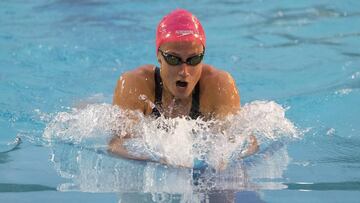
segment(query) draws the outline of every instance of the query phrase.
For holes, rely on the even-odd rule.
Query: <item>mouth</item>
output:
[[[188,84],[188,82],[178,80],[177,82],[176,80],[176,85],[177,87],[186,88]]]

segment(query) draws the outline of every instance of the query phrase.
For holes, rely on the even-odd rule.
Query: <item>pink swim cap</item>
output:
[[[164,17],[160,22],[157,28],[156,37],[156,52],[161,45],[166,42],[190,41],[196,41],[200,43],[205,47],[206,40],[204,31],[202,26],[197,18],[193,14],[186,10],[182,9],[176,9]]]

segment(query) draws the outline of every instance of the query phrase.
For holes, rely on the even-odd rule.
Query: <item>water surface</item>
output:
[[[267,1],[263,0],[247,1],[201,1],[196,3],[175,1],[78,1],[38,1],[29,2],[19,1],[1,1],[0,6],[0,169],[0,202],[33,202],[37,201],[72,202],[86,201],[91,202],[170,202],[200,201],[207,198],[214,202],[221,200],[253,202],[357,202],[360,182],[359,138],[360,66],[360,5],[356,0],[336,1]],[[185,8],[196,14],[205,28],[208,44],[205,62],[230,72],[235,79],[241,95],[242,105],[247,107],[250,117],[255,119],[248,129],[258,132],[257,136],[262,140],[262,153],[234,163],[225,171],[215,174],[210,171],[201,179],[194,178],[191,169],[183,169],[119,159],[108,155],[104,150],[109,128],[104,120],[114,114],[110,105],[115,84],[121,73],[143,64],[156,64],[155,51],[155,29],[162,16],[178,7]],[[273,137],[266,136],[266,125],[272,131],[289,121],[302,136],[295,138],[284,127]],[[206,185],[200,188],[195,185],[198,180],[203,181]],[[239,118],[235,123],[240,128],[245,126]],[[187,135],[181,128],[175,128],[175,132]],[[56,120],[60,115],[71,120]],[[51,131],[50,141],[43,138]],[[256,130],[256,124],[264,124],[262,128]],[[21,137],[22,143],[16,143],[16,137]],[[270,115],[270,120],[263,120],[264,115]]]

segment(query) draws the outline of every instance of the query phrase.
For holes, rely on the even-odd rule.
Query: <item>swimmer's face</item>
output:
[[[161,75],[165,88],[170,91],[173,96],[177,98],[182,99],[186,98],[190,96],[195,86],[199,80],[202,72],[202,62],[195,65],[190,65],[186,63],[182,63],[178,65],[170,65],[165,59],[164,54],[169,56],[170,55],[180,58],[184,61],[193,62],[197,62],[198,58],[194,58],[194,60],[187,60],[192,57],[198,56],[204,52],[204,48],[203,45],[196,42],[167,42],[160,46],[157,56],[161,69]]]

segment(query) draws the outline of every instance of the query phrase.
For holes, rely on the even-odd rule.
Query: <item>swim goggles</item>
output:
[[[180,65],[184,63],[188,64],[186,65],[194,66],[198,65],[202,60],[205,52],[205,48],[203,52],[203,53],[187,58],[186,61],[183,61],[180,57],[176,56],[173,55],[165,52],[160,49],[158,49],[158,50],[164,58],[166,62],[170,65],[177,66],[175,65]]]

